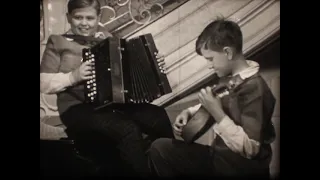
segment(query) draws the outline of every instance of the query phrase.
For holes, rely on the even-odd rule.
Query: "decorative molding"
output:
[[[101,22],[100,25],[104,27],[107,25],[107,29],[113,34],[119,37],[125,37],[143,28],[156,21],[160,18],[171,12],[173,10],[190,0],[127,0],[113,1],[100,0],[103,8],[107,10],[105,14],[107,15],[106,22]],[[103,12],[101,17],[106,17]]]
[[[125,38],[130,38],[138,36],[144,33],[145,32],[152,32],[153,35],[156,40],[158,35],[160,35],[165,32],[169,29],[179,24],[180,21],[182,21],[187,18],[196,11],[200,7],[206,4],[206,3],[211,0],[203,0],[199,1],[189,1],[174,10],[167,15],[162,17],[162,18],[151,24],[140,29],[139,31],[133,32],[125,36]]]
[[[161,3],[155,2],[149,2],[149,0],[145,1],[138,1],[141,8],[137,9],[135,9],[132,5],[132,0],[125,0],[125,2],[117,1],[116,2],[117,7],[121,8],[126,6],[128,10],[124,12],[123,12],[119,15],[116,10],[115,7],[113,7],[109,5],[105,5],[101,7],[102,11],[105,10],[109,10],[113,15],[110,19],[110,20],[104,23],[100,22],[99,25],[103,27],[113,22],[129,15],[130,19],[127,23],[117,28],[122,28],[122,27],[127,25],[128,24],[135,23],[139,25],[144,25],[150,23],[152,16],[152,14],[151,9],[156,7],[156,6],[161,10],[155,11],[156,16],[158,16],[162,14],[164,9],[163,5]],[[140,17],[144,21],[139,20],[136,16]],[[134,11],[134,10],[138,11],[136,15]]]

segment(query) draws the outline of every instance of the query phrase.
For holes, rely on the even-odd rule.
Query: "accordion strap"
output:
[[[61,36],[63,36],[67,38],[72,39],[76,42],[82,45],[90,45],[92,46],[102,41],[104,39],[98,38],[97,38],[90,36],[72,35],[74,34],[64,34]]]

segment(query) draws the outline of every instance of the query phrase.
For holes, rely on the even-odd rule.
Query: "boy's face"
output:
[[[88,36],[94,35],[97,30],[98,25],[100,18],[97,13],[96,9],[95,9],[92,7],[87,7],[85,8],[81,8],[73,10],[71,14],[67,14],[68,21],[71,27],[71,31],[75,34],[77,35]]]
[[[202,47],[201,50],[201,52],[204,58],[206,58],[207,62],[208,65],[210,69],[213,68],[219,77],[223,77],[229,75],[231,72],[231,62],[228,57],[227,53],[223,52],[219,52],[208,49],[204,49],[204,47]]]

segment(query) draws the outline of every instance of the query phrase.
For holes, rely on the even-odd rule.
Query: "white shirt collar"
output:
[[[248,78],[252,76],[258,72],[260,67],[258,63],[254,61],[249,60],[245,61],[248,63],[249,67],[233,75],[234,76],[239,75],[243,80]]]

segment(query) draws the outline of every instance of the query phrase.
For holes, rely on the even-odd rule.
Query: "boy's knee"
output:
[[[132,122],[131,124],[130,122],[129,126],[128,124],[124,132],[127,136],[131,136],[135,138],[138,137],[139,137],[140,140],[140,138],[142,133],[140,129],[137,125]]]
[[[143,137],[141,135],[142,133],[140,129],[134,122],[130,121],[127,121],[129,122],[122,125],[122,129],[117,132],[121,133],[119,134],[122,138],[127,140],[128,141],[136,142],[134,141],[139,140]]]
[[[156,113],[166,113],[165,109],[162,107],[152,104],[146,104],[142,105],[145,106],[143,108],[148,110],[149,111]]]
[[[148,152],[150,157],[156,157],[160,156],[164,158],[165,157],[169,154],[170,154],[170,150],[172,147],[172,139],[166,138],[159,138],[152,143]]]

